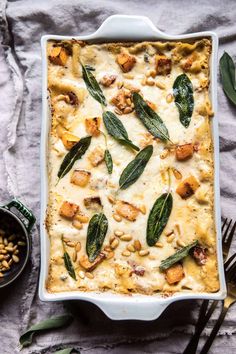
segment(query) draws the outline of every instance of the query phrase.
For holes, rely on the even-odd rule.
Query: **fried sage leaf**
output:
[[[197,240],[192,243],[188,245],[177,251],[177,252],[170,256],[166,259],[161,261],[160,267],[159,267],[161,271],[163,271],[169,268],[173,265],[178,262],[184,258],[188,255],[190,250],[198,244],[198,242]]]
[[[228,53],[225,52],[222,56],[220,60],[220,68],[221,78],[223,86],[223,89],[226,95],[233,104],[236,105],[236,87],[235,70],[235,66],[233,61],[231,57]]]
[[[147,164],[153,153],[153,145],[149,145],[146,147],[138,153],[134,159],[126,166],[122,173],[120,177],[119,182],[120,189],[126,189],[131,185],[136,182],[143,172]]]
[[[103,121],[106,128],[109,134],[115,139],[122,144],[126,145],[132,148],[137,151],[141,150],[137,146],[133,144],[131,140],[129,139],[128,134],[123,124],[119,118],[112,112],[111,111],[107,111],[103,113]]]
[[[32,342],[34,334],[39,333],[46,330],[55,329],[68,326],[72,323],[73,319],[73,316],[69,314],[64,314],[64,315],[52,317],[48,319],[38,323],[32,326],[23,333],[20,337],[19,341],[22,347],[24,347],[29,346]]]
[[[147,244],[150,246],[154,246],[155,244],[158,240],[167,223],[172,210],[173,202],[173,198],[171,194],[169,193],[164,193],[156,200],[151,210],[148,218],[147,227],[146,237],[147,239]]]
[[[179,111],[179,117],[180,121],[185,128],[189,126],[191,119],[193,111],[194,105],[193,90],[193,86],[190,80],[186,74],[180,74],[176,79],[173,86],[173,92],[175,99],[175,103]]]
[[[169,140],[170,141],[169,137],[169,133],[167,128],[162,120],[159,116],[145,101],[138,93],[134,92],[133,95],[133,99],[135,111],[138,117],[147,129],[153,136],[162,140],[165,141]]]
[[[104,158],[107,169],[109,174],[112,174],[113,168],[113,162],[112,157],[108,149],[106,149],[104,154]]]
[[[91,136],[89,136],[81,139],[77,142],[67,154],[64,158],[59,170],[58,175],[57,175],[59,179],[63,178],[71,169],[73,166],[76,160],[80,159],[84,154],[88,148],[91,142]]]
[[[90,221],[88,227],[87,236],[86,247],[86,251],[90,262],[93,262],[100,252],[107,232],[108,226],[108,221],[106,217],[103,213],[93,215]]]
[[[76,353],[80,353],[77,349],[73,348],[66,348],[61,350],[60,350],[53,353],[54,354],[69,354]]]
[[[82,65],[82,71],[83,79],[89,92],[91,96],[101,104],[104,106],[106,106],[106,99],[96,79],[92,73],[92,71],[90,67],[89,69]]]
[[[63,257],[65,266],[67,270],[69,275],[75,280],[76,280],[76,276],[74,268],[70,257],[68,253],[65,250]]]

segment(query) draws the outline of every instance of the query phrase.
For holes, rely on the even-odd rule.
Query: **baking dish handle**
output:
[[[134,297],[131,301],[126,302],[123,297],[120,301],[105,302],[99,300],[94,302],[110,319],[115,320],[140,320],[149,321],[157,319],[168,306],[172,302],[169,298],[168,300],[163,299],[163,302],[158,303],[153,301],[150,299],[145,302],[134,301]]]
[[[117,42],[117,35],[120,40],[133,40],[131,41],[150,39],[168,39],[170,35],[167,35],[155,27],[151,20],[144,16],[115,15],[114,15],[107,18],[93,35],[91,35],[91,39],[93,38],[105,41],[116,40]],[[130,34],[127,38],[127,31]]]

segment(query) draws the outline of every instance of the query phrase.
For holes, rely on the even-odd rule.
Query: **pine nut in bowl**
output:
[[[23,271],[29,258],[31,245],[30,232],[35,222],[35,218],[30,210],[27,209],[21,202],[14,198],[10,203],[0,207],[0,289],[5,287],[11,283],[19,277]],[[14,212],[11,210],[14,208]]]

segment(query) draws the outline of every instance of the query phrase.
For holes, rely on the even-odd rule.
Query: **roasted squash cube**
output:
[[[170,285],[178,282],[184,278],[184,273],[183,268],[181,264],[177,263],[178,264],[175,264],[166,270],[166,279],[167,281]]]
[[[155,59],[156,63],[156,71],[157,75],[166,75],[170,74],[171,70],[171,59],[167,58],[165,55],[156,55]]]
[[[125,218],[130,221],[135,221],[139,213],[139,209],[133,205],[127,202],[123,201],[118,201],[116,204],[116,212],[121,216]]]
[[[193,176],[189,176],[189,177],[182,181],[178,186],[176,190],[176,194],[177,193],[184,199],[186,199],[192,195],[193,195],[200,185],[196,178]]]
[[[93,262],[90,262],[88,258],[88,256],[84,255],[79,259],[79,263],[81,267],[88,271],[90,271],[94,270],[97,266],[99,264],[106,258],[105,254],[101,252],[96,258]]]
[[[123,72],[129,72],[134,66],[136,62],[136,61],[135,57],[130,55],[126,53],[120,53],[119,55],[118,53],[117,59],[116,59]]]
[[[104,150],[102,148],[98,147],[96,147],[90,154],[88,157],[89,161],[91,162],[92,166],[96,167],[97,166],[104,160]]]
[[[93,136],[99,136],[100,132],[101,117],[94,117],[94,118],[90,118],[85,120],[85,124],[87,133]]]
[[[49,59],[53,64],[63,66],[66,64],[68,57],[68,55],[65,48],[61,47],[53,47],[49,56]]]
[[[79,206],[77,204],[66,201],[64,201],[60,208],[59,212],[60,216],[61,216],[68,219],[72,219],[79,210]]]
[[[91,175],[92,174],[88,171],[82,170],[74,170],[71,177],[71,183],[72,183],[76,185],[81,187],[85,187],[88,183],[90,179]]]
[[[104,87],[108,87],[112,85],[115,81],[116,79],[116,75],[104,75],[100,81],[100,82]]]
[[[193,144],[189,143],[190,144],[179,145],[176,147],[175,154],[177,160],[181,161],[189,159],[193,156],[194,148]]]
[[[61,138],[64,145],[67,150],[70,150],[80,139],[80,138],[74,135],[67,131],[64,131]]]

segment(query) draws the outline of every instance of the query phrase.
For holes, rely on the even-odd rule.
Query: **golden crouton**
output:
[[[129,72],[133,67],[135,65],[136,61],[135,57],[130,55],[126,53],[119,53],[116,60],[119,65],[124,73]]]
[[[94,118],[86,119],[85,122],[86,129],[87,133],[91,135],[96,137],[99,136],[100,132],[101,117],[95,117]]]
[[[104,160],[104,150],[102,148],[98,147],[96,147],[90,154],[88,157],[89,161],[91,162],[92,166],[96,167],[97,166]]]
[[[64,145],[67,150],[70,150],[80,139],[80,138],[74,135],[67,131],[64,131],[62,134],[61,138]]]
[[[94,270],[97,266],[99,264],[103,261],[106,257],[104,253],[100,253],[94,261],[92,262],[89,261],[88,256],[84,255],[79,259],[79,263],[81,267],[88,271],[90,271]]]
[[[186,160],[192,157],[193,156],[194,148],[193,144],[189,143],[190,144],[179,145],[176,147],[175,154],[177,160],[181,161]]]
[[[72,175],[71,178],[71,183],[75,184],[76,185],[81,187],[85,187],[88,183],[90,179],[91,175],[92,174],[88,171],[82,170],[74,170]]]
[[[169,59],[164,55],[156,55],[155,59],[156,63],[156,74],[159,75],[166,75],[170,74],[171,70],[171,59]]]
[[[181,264],[177,263],[178,264],[175,264],[166,270],[166,279],[167,281],[170,285],[178,282],[184,278],[184,273],[183,268]]]
[[[194,176],[189,176],[189,177],[182,181],[178,186],[176,190],[176,194],[177,193],[184,199],[186,199],[195,193],[195,192],[200,185]]]
[[[102,205],[100,197],[94,196],[96,197],[90,197],[84,198],[84,204],[87,209],[92,209],[90,210],[99,211],[101,209]]]
[[[116,79],[116,75],[104,75],[100,81],[100,82],[104,87],[108,87],[112,85],[115,81]]]
[[[68,57],[68,55],[65,49],[66,48],[60,47],[53,47],[49,56],[49,59],[53,64],[63,66],[65,65]]]
[[[118,201],[116,204],[116,212],[121,216],[125,218],[130,221],[135,221],[139,213],[139,209],[134,206],[131,204],[127,202],[123,201]]]
[[[67,201],[64,201],[61,206],[59,212],[60,216],[70,219],[72,219],[79,210],[79,206],[74,203],[71,203]]]

